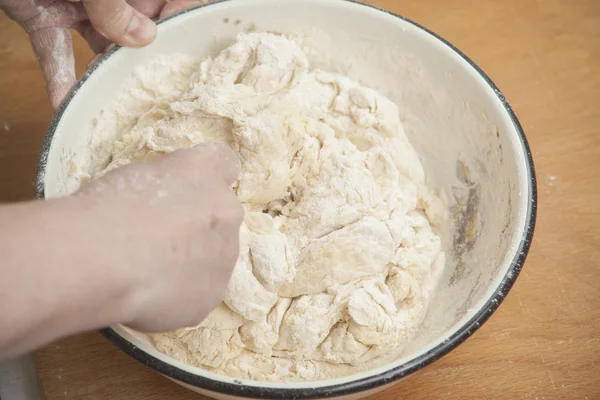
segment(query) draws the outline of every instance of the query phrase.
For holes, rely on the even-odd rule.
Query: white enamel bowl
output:
[[[295,35],[307,47],[313,66],[342,73],[386,94],[399,104],[408,135],[423,161],[429,187],[444,189],[452,217],[441,235],[448,258],[446,270],[422,328],[402,357],[389,365],[345,378],[301,383],[269,383],[239,380],[217,375],[179,362],[157,351],[141,336],[121,326],[104,330],[103,334],[123,350],[146,365],[193,390],[219,399],[258,398],[359,398],[381,390],[448,353],[472,334],[492,314],[509,291],[521,269],[531,242],[535,221],[536,189],[532,158],[521,126],[503,96],[486,75],[457,49],[426,29],[399,16],[361,4],[344,0],[228,0],[186,11],[160,23],[158,39],[151,45],[142,49],[114,48],[81,79],[58,112],[48,133],[40,161],[37,192],[40,198],[63,196],[77,189],[68,172],[68,160],[86,155],[92,120],[102,108],[110,105],[120,87],[134,69],[160,55],[180,53],[196,56],[214,55],[244,30],[271,31]]]

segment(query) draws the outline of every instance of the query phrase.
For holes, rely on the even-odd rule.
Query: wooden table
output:
[[[492,77],[508,98],[524,126],[534,154],[539,185],[539,214],[534,244],[524,269],[516,285],[502,306],[484,326],[465,343],[441,360],[417,373],[388,391],[372,398],[382,400],[405,399],[600,399],[600,0],[373,0],[373,4],[398,12],[431,28],[462,49]],[[39,147],[52,114],[44,93],[44,87],[26,37],[12,22],[0,16],[0,201],[15,201],[31,198]],[[62,340],[38,352],[37,357],[42,381],[48,399],[196,399],[200,397],[172,383],[123,354],[95,333]],[[78,71],[82,71],[91,54],[82,41],[77,39]]]

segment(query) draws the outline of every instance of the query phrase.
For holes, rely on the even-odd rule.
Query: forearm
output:
[[[132,279],[120,255],[106,249],[107,232],[101,231],[80,197],[43,202],[34,202],[0,207],[0,332],[0,358],[17,355],[65,335],[125,321],[130,317],[131,310],[126,309]]]

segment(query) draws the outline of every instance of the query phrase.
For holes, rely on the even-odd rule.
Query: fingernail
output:
[[[91,69],[98,61],[103,55],[103,53],[98,53],[100,54],[97,54],[89,61],[87,65],[87,69]]]
[[[133,33],[140,25],[140,18],[136,15],[134,14],[131,20],[127,29],[128,34],[129,33]]]
[[[141,46],[146,45],[152,42],[156,35],[156,26],[154,22],[148,18],[142,15],[135,9],[129,24],[127,28],[127,34],[131,39],[133,43],[132,44]]]

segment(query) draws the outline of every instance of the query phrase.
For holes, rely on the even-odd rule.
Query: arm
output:
[[[195,149],[177,152],[154,161],[123,167],[88,185],[73,197],[47,201],[39,201],[0,207],[0,338],[0,358],[14,356],[66,335],[123,322],[144,331],[164,331],[198,323],[219,303],[237,256],[239,227],[243,213],[229,186],[238,174],[232,151],[223,146],[206,145]]]
[[[40,202],[34,202],[0,207],[0,246],[2,278],[0,282],[0,326],[0,356],[12,356],[64,335],[130,320],[130,311],[126,309],[128,292],[133,285],[132,274],[121,266],[123,262],[117,249],[106,248],[107,233],[94,227],[94,218],[87,213],[84,197]]]

